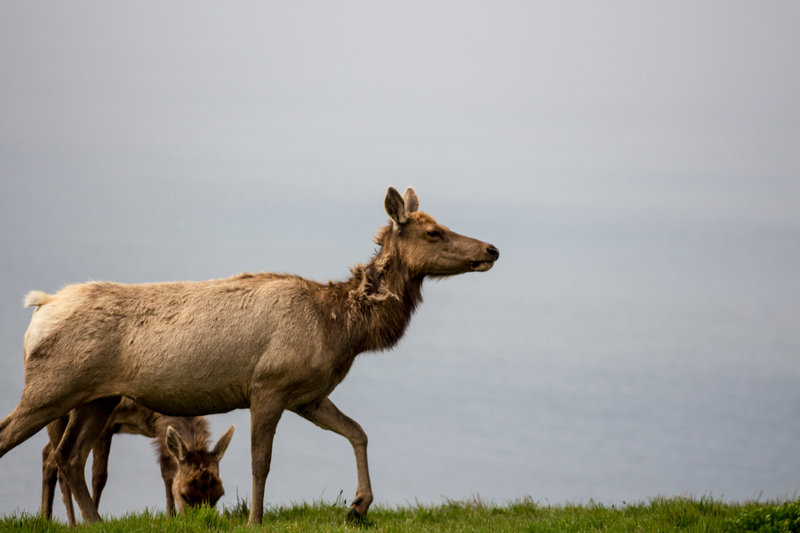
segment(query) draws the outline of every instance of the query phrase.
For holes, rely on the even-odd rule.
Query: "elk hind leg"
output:
[[[113,424],[107,423],[105,427],[97,438],[92,448],[92,499],[95,506],[99,508],[100,499],[108,478],[108,463],[113,435]]]
[[[7,452],[26,440],[45,426],[50,422],[67,414],[74,404],[70,405],[66,398],[49,399],[45,404],[37,395],[24,393],[18,406],[0,422],[0,457],[4,456]]]
[[[51,450],[50,455],[50,461],[55,469],[68,522],[69,525],[75,525],[76,521],[71,490],[64,474],[57,466],[55,451],[64,433],[70,417],[62,417],[50,423],[46,427],[50,441],[49,446]],[[51,502],[52,496],[48,496]]]
[[[84,472],[85,463],[92,446],[105,426],[113,410],[119,401],[119,397],[98,399],[78,407],[71,413],[66,429],[56,450],[56,460],[60,469],[65,476],[72,491],[73,496],[86,522],[95,522],[100,521],[100,515],[87,487]]]
[[[60,487],[69,525],[76,525],[71,493],[65,478],[58,468],[55,456],[55,450],[63,435],[68,421],[68,417],[62,417],[51,422],[47,426],[49,441],[42,450],[42,470],[43,474],[42,487],[42,496],[40,512],[41,516],[48,520],[52,518],[52,514],[56,482],[58,481]]]
[[[49,441],[42,450],[42,490],[40,510],[40,515],[47,520],[51,519],[55,490],[58,474],[58,468],[52,455],[53,449]]]
[[[308,405],[295,410],[295,412],[321,428],[332,431],[347,438],[353,447],[356,461],[358,480],[357,490],[349,512],[350,517],[359,520],[364,518],[373,499],[367,461],[367,436],[359,424],[342,413],[329,399],[325,398],[320,402]]]

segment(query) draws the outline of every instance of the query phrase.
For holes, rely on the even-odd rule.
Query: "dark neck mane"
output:
[[[344,324],[344,336],[348,344],[348,351],[353,350],[353,355],[365,351],[390,349],[397,343],[404,333],[413,312],[422,300],[421,292],[422,278],[412,279],[400,256],[386,237],[391,231],[390,227],[383,230],[376,240],[382,246],[375,255],[366,265],[358,264],[351,268],[352,275],[349,280],[333,285],[338,293],[337,304],[334,311],[337,325]]]

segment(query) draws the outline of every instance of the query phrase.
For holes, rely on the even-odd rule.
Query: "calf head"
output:
[[[235,427],[231,426],[211,450],[202,449],[198,450],[189,448],[172,426],[167,429],[166,439],[168,450],[177,462],[178,468],[172,484],[172,492],[178,512],[184,512],[187,507],[194,507],[206,504],[213,507],[224,494],[224,489],[219,474],[219,463],[232,437]]]

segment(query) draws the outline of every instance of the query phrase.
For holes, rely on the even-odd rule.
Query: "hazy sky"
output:
[[[751,216],[785,221],[794,215],[798,191],[800,62],[794,60],[800,45],[800,8],[796,2],[427,2],[233,2],[223,6],[206,2],[55,2],[0,2],[0,142],[12,154],[41,152],[42,174],[56,178],[59,169],[47,167],[47,152],[65,152],[96,161],[105,157],[118,163],[102,169],[104,181],[125,180],[138,160],[141,179],[168,180],[173,176],[213,180],[269,180],[281,188],[301,178],[305,185],[340,183],[348,193],[375,196],[362,183],[420,184],[467,199],[480,182],[489,186],[478,197],[497,206],[564,203],[590,209],[603,205],[626,209],[687,210],[689,215]],[[2,182],[21,177],[4,156]]]
[[[797,405],[800,294],[800,2],[788,1],[374,2],[0,1],[0,355],[6,369],[0,416],[14,408],[22,388],[21,342],[30,312],[19,307],[24,293],[94,278],[130,282],[223,277],[245,269],[291,271],[321,279],[345,277],[348,266],[370,257],[373,234],[385,220],[382,203],[387,185],[416,187],[423,208],[454,229],[498,245],[502,258],[493,271],[429,287],[414,341],[466,353],[492,353],[494,364],[471,361],[460,369],[493,422],[508,405],[539,405],[553,414],[552,441],[519,436],[520,449],[543,443],[582,443],[560,423],[576,398],[550,378],[585,370],[588,380],[635,368],[669,392],[672,385],[648,374],[651,368],[704,391],[717,372],[743,380],[761,372],[789,382],[762,386],[775,392],[774,405]],[[429,368],[437,359],[403,346],[377,366],[362,366],[387,396],[363,402],[373,392],[353,375],[350,391],[372,420],[376,457],[395,436],[380,422],[399,410],[390,379],[412,360],[443,388],[430,401],[438,406],[464,393],[447,368]],[[490,463],[484,472],[511,476],[541,463],[498,452],[491,438],[459,447],[466,462],[479,461],[486,449],[508,460],[507,471]],[[706,420],[683,423],[698,410],[680,396],[674,434],[700,438]],[[414,418],[434,429],[456,405],[437,413],[421,407]],[[729,414],[713,406],[753,405],[746,394],[710,401],[707,412]],[[38,506],[35,483],[24,500],[9,492],[7,509]],[[800,428],[779,422],[784,449],[795,450]],[[536,386],[507,386],[532,368],[543,371]],[[470,488],[456,466],[436,476]],[[658,448],[626,436],[618,450]],[[586,391],[624,391],[601,380]],[[231,444],[247,455],[246,429]],[[419,431],[434,442],[423,451],[437,450],[439,433]],[[561,368],[550,354],[575,356]],[[19,453],[38,461],[35,445]],[[238,484],[250,488],[245,463]],[[643,451],[640,468],[657,463]],[[780,458],[797,469],[796,454]],[[605,425],[613,429],[625,425],[618,417]],[[560,497],[543,486],[537,496]],[[559,465],[551,479],[565,479]]]

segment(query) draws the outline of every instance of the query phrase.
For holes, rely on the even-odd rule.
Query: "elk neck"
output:
[[[422,277],[413,278],[407,268],[403,265],[402,256],[389,246],[382,246],[367,264],[358,264],[351,268],[351,277],[346,281],[328,284],[333,301],[328,301],[334,336],[339,335],[339,342],[344,342],[343,351],[353,356],[365,351],[387,350],[393,347],[403,335],[414,311],[422,300],[421,291]]]

